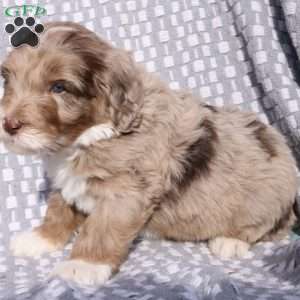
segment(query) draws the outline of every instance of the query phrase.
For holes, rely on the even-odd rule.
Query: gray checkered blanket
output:
[[[51,20],[69,20],[79,22],[121,47],[132,50],[135,60],[145,64],[149,72],[157,72],[174,88],[189,88],[209,103],[216,105],[235,104],[243,109],[256,112],[263,121],[272,123],[285,135],[300,165],[300,87],[299,57],[300,53],[300,2],[296,0],[113,0],[53,0],[31,1],[44,3],[49,15],[40,19],[41,23]],[[136,241],[128,259],[118,274],[103,287],[95,288],[81,288],[69,282],[63,282],[58,278],[48,279],[47,275],[55,263],[68,255],[70,245],[62,252],[45,255],[39,259],[14,258],[8,250],[9,240],[15,232],[23,231],[38,225],[45,212],[46,183],[41,163],[37,158],[19,156],[9,153],[0,143],[0,299],[24,299],[37,300],[106,299],[110,300],[125,299],[156,300],[197,299],[300,299],[300,240],[292,238],[278,243],[261,243],[254,247],[247,258],[240,260],[220,260],[210,255],[205,244],[179,243],[144,240]],[[9,48],[8,35],[3,33],[0,37],[0,58],[2,59]],[[14,19],[0,15],[0,28]],[[2,8],[6,7],[23,1],[2,0]]]

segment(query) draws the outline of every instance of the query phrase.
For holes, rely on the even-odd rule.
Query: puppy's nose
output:
[[[19,121],[19,120],[11,118],[4,118],[3,123],[3,127],[5,131],[11,135],[15,135],[22,126],[22,122]]]

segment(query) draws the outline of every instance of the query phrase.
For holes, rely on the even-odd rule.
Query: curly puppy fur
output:
[[[5,79],[5,91],[0,114],[3,119],[0,135],[7,147],[18,153],[38,153],[43,157],[55,190],[50,197],[47,215],[42,225],[36,229],[33,241],[37,241],[36,234],[50,244],[49,251],[63,247],[76,228],[80,227],[68,264],[59,267],[52,273],[85,284],[103,283],[115,272],[126,257],[131,243],[139,233],[145,231],[152,236],[180,241],[208,241],[212,252],[223,257],[243,256],[251,245],[259,241],[283,236],[294,222],[293,205],[297,189],[295,163],[283,138],[275,129],[260,122],[254,114],[231,109],[223,109],[203,104],[188,93],[172,91],[155,76],[144,71],[142,67],[135,64],[127,52],[113,47],[80,25],[68,22],[48,23],[37,49],[25,46],[10,52],[2,67],[2,74]],[[13,252],[27,254],[23,241],[25,235],[12,245]]]

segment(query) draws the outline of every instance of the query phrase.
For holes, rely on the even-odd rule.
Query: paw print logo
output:
[[[13,33],[10,40],[13,47],[18,47],[21,45],[26,44],[33,47],[38,45],[39,39],[38,35],[42,33],[44,30],[44,26],[41,24],[35,24],[35,20],[33,17],[29,17],[25,19],[26,26],[24,23],[24,19],[21,17],[16,17],[14,21],[14,24],[10,24],[12,23],[6,25],[5,30],[7,33],[11,34]]]

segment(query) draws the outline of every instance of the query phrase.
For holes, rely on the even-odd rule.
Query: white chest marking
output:
[[[46,169],[49,177],[53,180],[54,187],[61,190],[62,195],[67,203],[71,205],[76,205],[77,209],[85,213],[91,213],[95,206],[95,200],[87,195],[87,177],[74,175],[72,168],[72,160],[79,155],[85,155],[77,147],[83,146],[87,147],[101,140],[108,139],[118,134],[110,124],[99,124],[88,129],[76,139],[71,149],[73,149],[52,157],[48,157],[44,160]]]
[[[66,202],[70,205],[76,205],[77,209],[87,214],[91,213],[94,208],[95,204],[95,200],[87,195],[87,178],[82,176],[75,176],[69,168],[70,167],[66,164],[60,168],[55,179],[54,184],[55,187],[61,190],[62,195]]]
[[[62,195],[66,202],[71,205],[76,205],[77,209],[85,213],[91,213],[94,207],[95,203],[93,198],[87,196],[87,178],[80,176],[76,176],[72,174],[72,169],[71,171],[67,162],[58,170],[54,183],[55,187],[61,190]]]

